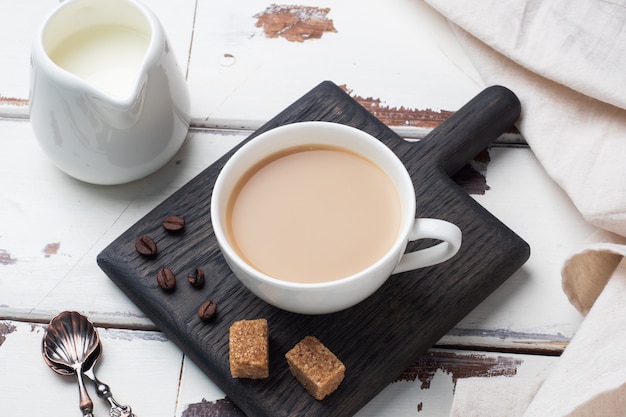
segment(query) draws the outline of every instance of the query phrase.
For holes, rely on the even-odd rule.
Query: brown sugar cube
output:
[[[316,338],[312,336],[306,336],[285,355],[291,372],[294,376],[315,399],[321,400],[336,390],[344,378],[345,370],[344,364],[327,348]]]
[[[260,379],[269,377],[269,357],[268,334],[268,325],[266,319],[258,319],[254,320],[243,320],[234,322],[229,331],[229,357],[231,376],[234,378],[241,378]]]

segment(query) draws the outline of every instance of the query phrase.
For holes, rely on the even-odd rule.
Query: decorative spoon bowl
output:
[[[100,381],[96,377],[93,369],[102,352],[102,345],[95,326],[86,317],[75,311],[64,311],[52,319],[44,335],[42,346],[42,354],[45,361],[51,369],[62,375],[76,375],[78,380],[80,404],[80,408],[84,417],[93,417],[93,404],[85,388],[83,376],[87,377],[94,382],[98,396],[107,400],[110,406],[109,417],[135,417],[129,405],[120,405],[112,396],[109,386]]]
[[[99,338],[94,326],[86,317],[75,311],[64,311],[52,319],[44,335],[42,343],[42,353],[45,361],[52,370],[62,375],[77,375],[79,390],[79,406],[83,416],[93,417],[93,403],[86,390],[83,379],[83,370],[91,367],[95,362],[100,344]]]

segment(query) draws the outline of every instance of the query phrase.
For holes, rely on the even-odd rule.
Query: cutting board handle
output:
[[[505,87],[496,85],[486,88],[420,141],[421,151],[431,156],[433,161],[450,176],[454,174],[498,137],[512,127],[519,117],[521,112],[521,105],[519,100],[513,92]]]

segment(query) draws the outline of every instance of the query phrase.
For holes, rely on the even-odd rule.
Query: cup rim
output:
[[[405,166],[394,152],[377,138],[355,127],[335,122],[319,121],[304,121],[279,126],[266,131],[251,139],[235,152],[220,170],[214,186],[211,198],[211,220],[215,236],[221,250],[227,252],[227,257],[235,261],[238,267],[245,271],[248,275],[256,277],[262,282],[285,289],[309,290],[320,290],[332,288],[358,280],[363,276],[380,267],[380,265],[389,262],[390,257],[397,255],[394,265],[398,262],[404,251],[401,249],[407,244],[409,233],[414,222],[416,202],[412,180]],[[407,186],[399,191],[397,180],[391,178],[397,190],[401,201],[402,213],[400,229],[395,240],[385,254],[368,267],[348,276],[329,281],[310,283],[304,283],[288,281],[273,277],[251,266],[234,250],[223,229],[219,204],[215,200],[217,195],[225,192],[221,189],[225,186],[226,176],[243,155],[247,154],[263,143],[272,139],[275,135],[296,130],[310,128],[337,130],[342,130],[361,137],[382,152],[385,158],[390,161],[400,169],[401,181]],[[356,149],[338,144],[338,147],[347,149],[371,160],[372,159]],[[226,197],[230,197],[231,188],[228,192]],[[408,191],[408,196],[401,194]],[[379,165],[378,161],[371,161]],[[289,148],[284,146],[279,149]]]

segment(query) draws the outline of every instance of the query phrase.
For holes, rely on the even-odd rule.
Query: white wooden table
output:
[[[193,125],[186,144],[166,167],[146,179],[120,186],[94,186],[76,181],[56,169],[38,147],[28,120],[29,49],[35,32],[45,15],[57,5],[57,0],[32,0],[25,2],[0,0],[0,259],[0,415],[80,416],[75,379],[54,374],[41,359],[41,339],[48,320],[63,310],[79,310],[98,325],[105,353],[97,368],[99,378],[110,385],[118,401],[131,404],[138,417],[242,416],[212,381],[202,374],[98,268],[95,256],[117,236],[254,130],[323,80],[333,80],[404,137],[417,139],[485,87],[442,18],[420,0],[359,1],[356,9],[353,2],[312,0],[289,11],[300,17],[315,16],[318,20],[304,32],[285,32],[273,38],[271,29],[262,25],[269,15],[286,18],[288,10],[269,1],[247,0],[229,2],[145,0],[146,4],[160,17],[186,75],[192,98]],[[517,378],[539,375],[550,367],[576,331],[581,319],[560,289],[560,268],[565,257],[582,243],[591,232],[563,192],[550,180],[531,152],[514,134],[499,141],[488,150],[488,160],[476,163],[488,186],[472,196],[528,242],[533,252],[528,262],[431,350],[359,412],[358,416],[448,416],[456,380],[463,377],[505,375]],[[95,415],[107,415],[108,410],[91,389],[96,406]]]

